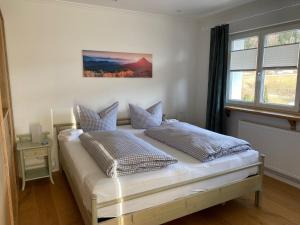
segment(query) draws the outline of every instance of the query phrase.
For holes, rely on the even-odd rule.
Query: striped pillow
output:
[[[163,116],[162,107],[162,102],[159,102],[145,110],[144,109],[140,107],[135,105],[129,104],[130,111],[131,123],[132,127],[136,129],[147,129],[153,127],[160,126],[162,122],[162,114]]]
[[[118,106],[119,102],[117,102],[98,113],[81,105],[77,105],[76,107],[77,117],[79,120],[80,125],[84,132],[95,131],[109,131],[116,130]]]

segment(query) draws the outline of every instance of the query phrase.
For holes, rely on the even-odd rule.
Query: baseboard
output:
[[[279,172],[272,169],[268,168],[265,167],[265,175],[269,176],[275,179],[279,180],[295,187],[300,189],[300,179],[295,178],[285,174]]]

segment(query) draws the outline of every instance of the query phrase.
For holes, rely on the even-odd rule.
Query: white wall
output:
[[[128,102],[135,103],[146,107],[162,99],[166,115],[174,116],[180,115],[190,121],[194,121],[195,111],[194,101],[196,96],[195,87],[195,81],[197,74],[198,51],[195,47],[199,43],[197,30],[198,24],[190,20],[179,19],[174,17],[79,4],[48,0],[0,0],[0,6],[4,15],[6,31],[15,126],[17,134],[29,132],[29,123],[40,122],[45,130],[52,130],[51,108],[54,112],[54,122],[70,122],[70,110],[75,102],[81,103],[93,109],[98,110],[116,101],[120,101],[120,118],[128,115]],[[82,58],[81,53],[82,49],[142,53],[153,53],[153,79],[137,78],[133,79],[111,78],[82,78]]]
[[[199,82],[201,85],[201,90],[198,90],[198,95],[200,99],[197,106],[197,121],[200,121],[200,124],[205,124],[206,108],[206,100],[209,60],[210,29],[212,27],[221,24],[230,23],[230,32],[236,32],[268,26],[300,19],[300,5],[295,6],[296,4],[300,4],[300,0],[261,0],[253,2],[247,4],[218,14],[203,18],[202,18],[200,26],[200,34],[199,34],[201,42],[199,52]],[[261,116],[256,116],[248,113],[232,112],[230,117],[227,121],[227,130],[229,135],[237,136],[238,128],[238,120],[245,120],[263,123],[283,127],[289,127],[289,123],[285,120]],[[300,124],[298,124],[298,129],[300,129]]]
[[[97,110],[117,100],[120,102],[120,118],[128,115],[127,103],[132,102],[146,107],[159,100],[165,101],[165,113],[171,116],[180,116],[201,126],[205,125],[209,57],[210,27],[224,23],[230,23],[231,32],[246,30],[300,18],[299,7],[284,8],[300,2],[295,0],[260,0],[211,16],[202,19],[200,23],[174,17],[93,6],[49,0],[0,0],[0,6],[3,12],[5,20],[9,63],[12,91],[15,125],[17,133],[28,133],[30,123],[39,122],[43,125],[43,129],[52,131],[52,123],[70,121],[71,108],[76,101]],[[130,52],[153,53],[154,74],[153,79],[83,78],[81,53],[82,49]],[[284,120],[251,115],[244,113],[233,112],[228,121],[228,132],[233,135],[237,135],[237,124],[240,119],[261,121],[286,127],[288,123]],[[51,119],[51,110],[54,110],[54,120]]]
[[[200,25],[199,38],[201,41],[199,52],[199,74],[198,81],[201,86],[197,93],[199,98],[197,108],[197,121],[200,121],[201,125],[205,124],[206,108],[206,100],[209,60],[210,28],[220,24],[230,23],[230,33],[268,26],[300,19],[300,5],[294,6],[295,4],[299,4],[300,1],[292,0],[259,0],[218,14],[204,18],[203,17]],[[280,119],[238,112],[231,112],[231,116],[227,120],[227,134],[238,137],[239,121],[244,120],[267,125],[285,128],[289,129],[289,124],[287,120]],[[281,174],[275,173],[270,170],[267,174],[283,181],[299,187],[299,181],[289,177],[288,174]],[[296,156],[292,154],[286,154],[282,161],[283,162],[269,162],[274,165],[283,164]],[[288,140],[284,140],[284,137],[282,140],[287,148],[292,148]],[[265,142],[261,142],[262,146],[268,146],[270,150],[272,146]],[[300,123],[298,123],[297,130],[300,130]],[[252,142],[257,144],[260,140],[257,140]],[[272,149],[272,151],[278,151],[278,147],[277,149]],[[278,168],[272,168],[279,172]],[[280,151],[285,151],[285,149],[280,149]],[[275,152],[276,155],[281,152]]]

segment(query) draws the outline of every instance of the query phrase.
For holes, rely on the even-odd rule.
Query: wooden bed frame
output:
[[[126,196],[102,203],[97,203],[97,196],[95,195],[91,196],[91,212],[84,207],[83,200],[77,187],[75,184],[75,179],[69,171],[64,159],[60,153],[59,155],[61,167],[67,178],[78,205],[85,224],[86,225],[152,225],[161,224],[196,212],[225,202],[242,196],[251,192],[255,192],[255,204],[258,208],[261,200],[262,182],[264,170],[264,155],[260,155],[260,159],[259,162],[245,166],[220,172],[215,174],[178,183],[163,187],[158,188],[143,192]],[[255,167],[258,167],[258,173],[239,181],[231,182],[225,185],[219,187],[196,193],[153,207],[131,213],[104,221],[98,221],[97,214],[98,210],[105,207],[156,193],[210,179]],[[57,135],[60,131],[74,127],[78,127],[78,124],[67,123],[53,125],[56,129]],[[130,124],[130,119],[119,119],[117,123],[119,125],[126,125]]]

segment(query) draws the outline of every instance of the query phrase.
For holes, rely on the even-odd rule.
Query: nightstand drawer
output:
[[[37,148],[33,149],[28,149],[23,151],[24,156],[25,158],[40,157],[47,156],[48,154],[48,149],[46,148]]]

